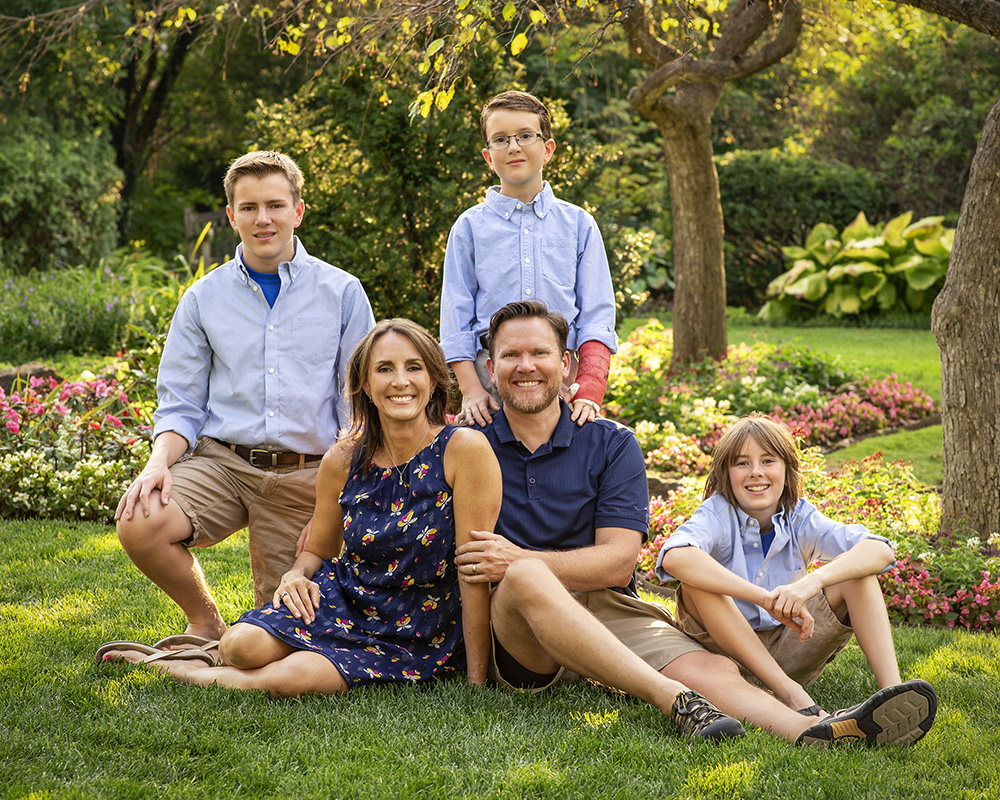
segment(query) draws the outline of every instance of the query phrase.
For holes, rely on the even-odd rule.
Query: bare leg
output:
[[[575,672],[626,692],[650,703],[669,717],[676,696],[688,687],[657,672],[627,648],[567,592],[561,583],[539,559],[523,559],[512,564],[491,598],[491,614],[494,632],[503,647],[525,668],[540,673],[555,672],[561,665]]]
[[[902,683],[884,599],[876,576],[871,575],[828,587],[825,591],[830,606],[841,621],[849,618],[857,642],[868,661],[880,689]]]
[[[176,502],[172,501],[165,507],[160,503],[159,492],[155,490],[150,497],[150,513],[148,518],[137,512],[131,519],[119,519],[117,525],[118,538],[132,562],[179,606],[188,620],[187,632],[212,639],[218,638],[226,629],[226,625],[206,583],[200,566],[189,549],[180,543],[191,537],[193,530],[190,521]]]
[[[231,636],[227,633],[220,644],[220,650],[227,666],[211,667],[196,659],[152,661],[149,665],[175,679],[191,685],[204,686],[216,685],[233,689],[266,691],[272,696],[292,697],[310,693],[335,694],[346,692],[348,687],[345,680],[333,664],[324,656],[308,651],[296,650],[257,626],[244,624],[234,626],[235,635]],[[109,660],[121,660],[134,663],[143,660],[142,652],[129,650],[108,652]],[[231,659],[251,665],[245,668],[229,665],[233,663]]]
[[[745,719],[757,726],[793,743],[801,732],[815,723],[817,719],[800,715],[773,696],[744,680],[736,664],[726,657],[704,651],[685,654],[673,660],[661,670],[662,674],[685,685],[698,692],[717,705],[722,712],[738,719]]]
[[[777,698],[789,708],[794,710],[808,708],[815,703],[802,686],[787,675],[759,639],[731,597],[696,589],[685,584],[683,588],[684,607],[710,635],[718,647],[740,663],[774,693]]]

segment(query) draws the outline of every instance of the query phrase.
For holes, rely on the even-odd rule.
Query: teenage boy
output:
[[[371,307],[359,279],[308,254],[294,232],[303,219],[302,173],[291,158],[274,152],[250,152],[233,161],[224,180],[229,221],[241,238],[235,258],[207,274],[185,292],[172,319],[159,370],[151,457],[120,501],[116,513],[118,537],[130,559],[180,607],[187,619],[187,638],[215,640],[227,629],[191,548],[212,546],[247,526],[256,607],[271,599],[280,577],[294,561],[297,536],[313,515],[317,466],[349,418],[345,398],[346,361],[358,342],[374,324]]]
[[[710,652],[673,626],[666,609],[636,597],[633,574],[641,543],[648,533],[648,505],[643,456],[632,432],[603,418],[580,428],[571,421],[569,407],[559,399],[559,386],[569,369],[566,321],[537,302],[514,302],[494,314],[489,331],[490,368],[503,404],[484,431],[500,463],[504,481],[501,512],[494,532],[473,532],[474,540],[457,548],[455,561],[463,582],[495,584],[490,601],[493,648],[488,675],[500,685],[537,691],[581,674],[652,703],[689,735],[716,740],[743,735],[740,717],[794,744],[818,746],[858,741],[871,745],[916,742],[930,728],[938,705],[933,688],[919,679],[884,688],[860,704],[820,718],[807,717],[742,678],[733,660]]]
[[[615,302],[608,261],[600,233],[592,216],[579,207],[556,198],[541,173],[555,150],[548,111],[539,99],[525,92],[508,91],[491,98],[481,111],[480,126],[484,144],[482,155],[501,183],[488,189],[485,201],[463,213],[451,229],[445,257],[440,319],[440,342],[464,396],[458,421],[485,426],[500,405],[486,369],[485,337],[491,314],[510,301],[538,299],[563,316],[570,325],[568,344],[571,351],[571,371],[561,391],[573,404],[572,418],[580,425],[598,415],[606,388],[610,358],[618,345],[615,329]]]

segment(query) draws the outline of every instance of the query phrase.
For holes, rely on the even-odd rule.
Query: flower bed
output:
[[[80,380],[58,383],[52,379],[33,379],[8,396],[0,389],[0,517],[66,517],[103,521],[109,520],[126,485],[142,467],[149,454],[151,408],[148,403],[130,399],[121,386],[120,378],[87,376]],[[128,370],[121,364],[118,371],[123,378]]]

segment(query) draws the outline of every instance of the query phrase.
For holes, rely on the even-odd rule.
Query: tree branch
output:
[[[968,26],[974,29],[1000,39],[1000,1],[996,0],[898,0],[903,4],[939,15]]]
[[[634,56],[649,68],[654,69],[673,62],[682,57],[683,53],[660,39],[653,33],[651,24],[646,11],[645,3],[638,0],[624,0],[615,4],[616,8],[624,13],[622,24],[630,49]]]
[[[699,60],[690,54],[686,54],[654,70],[642,84],[630,90],[628,100],[641,113],[649,110],[668,89],[683,82],[727,82],[752,75],[774,64],[794,49],[802,26],[802,6],[799,0],[789,0],[785,3],[780,22],[773,38],[755,52],[744,56],[745,52],[768,26],[760,24],[760,11],[752,1],[734,11],[725,24],[726,31],[720,39],[716,49],[707,59]],[[758,32],[754,38],[749,38],[748,30]],[[737,43],[742,43],[744,51],[735,50]],[[769,9],[766,16],[769,22],[771,18]]]

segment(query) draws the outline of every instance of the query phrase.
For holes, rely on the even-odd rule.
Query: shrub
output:
[[[117,201],[121,175],[115,164],[112,149],[96,135],[61,136],[42,119],[17,116],[3,121],[3,135],[0,139],[0,226],[0,264],[7,272],[23,274],[35,268],[45,269],[54,264],[91,263],[111,252],[117,239]]]
[[[764,303],[768,283],[782,272],[784,264],[780,244],[800,240],[817,220],[831,220],[836,226],[846,225],[861,209],[876,218],[886,212],[891,196],[885,181],[869,172],[834,162],[792,155],[776,149],[761,151],[736,151],[717,158],[721,199],[725,222],[727,299],[730,304],[756,309]]]
[[[130,370],[121,364],[118,377],[85,379],[58,384],[53,380],[32,379],[7,397],[0,389],[0,516],[6,517],[67,517],[109,521],[124,489],[148,458],[151,414],[156,402],[150,397],[128,397],[119,380],[128,376]]]
[[[822,223],[813,228],[802,247],[792,246],[781,248],[793,267],[772,281],[768,288],[769,300],[760,311],[761,319],[777,322],[824,313],[838,318],[871,312],[925,311],[929,309],[944,280],[956,230],[941,225],[942,217],[928,217],[911,224],[912,213],[908,212],[884,224],[870,224],[862,213],[839,234],[832,225]]]

